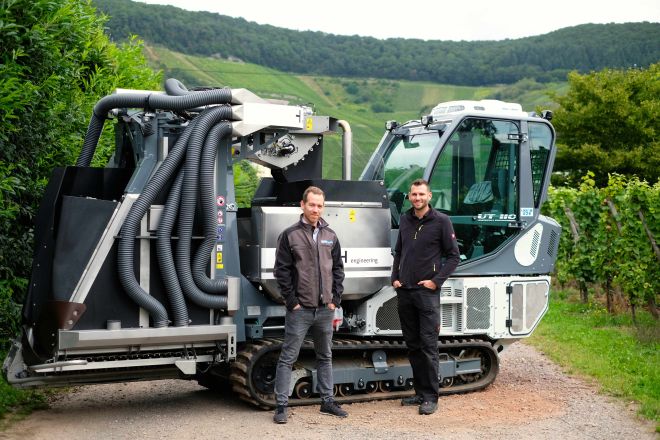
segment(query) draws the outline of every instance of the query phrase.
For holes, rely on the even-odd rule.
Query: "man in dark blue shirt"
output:
[[[408,197],[412,205],[411,209],[403,214],[400,219],[399,232],[395,248],[391,281],[397,292],[398,310],[403,336],[409,351],[409,358],[413,372],[415,395],[401,400],[402,405],[419,405],[419,413],[424,415],[433,414],[437,408],[439,382],[438,373],[438,352],[437,345],[440,326],[440,287],[455,269],[461,260],[455,235],[451,221],[448,216],[433,209],[429,205],[432,196],[428,182],[422,179],[417,179],[412,183]]]

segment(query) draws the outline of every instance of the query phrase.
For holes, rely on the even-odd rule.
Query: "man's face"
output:
[[[315,226],[322,214],[324,206],[324,196],[316,194],[310,192],[307,196],[307,201],[301,201],[301,207],[303,211],[303,214],[307,222]]]
[[[428,205],[430,201],[432,196],[429,190],[426,185],[412,185],[408,197],[412,205],[415,210],[424,210]]]

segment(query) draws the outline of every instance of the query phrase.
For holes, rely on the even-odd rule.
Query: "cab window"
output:
[[[517,221],[518,199],[518,163],[520,130],[517,122],[475,118],[468,118],[458,126],[443,149],[434,167],[430,180],[433,207],[451,216],[461,251],[463,260],[470,260],[492,252],[514,233],[509,223]]]

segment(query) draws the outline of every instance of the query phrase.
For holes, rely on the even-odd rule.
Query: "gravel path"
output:
[[[598,394],[593,386],[564,374],[542,354],[529,346],[517,343],[502,353],[500,374],[493,385],[481,392],[441,398],[440,411],[430,416],[419,416],[415,407],[403,407],[395,400],[344,405],[350,414],[347,419],[337,419],[319,414],[317,406],[294,408],[288,425],[275,425],[272,421],[272,413],[254,409],[232,396],[214,394],[193,382],[179,381],[159,381],[78,387],[51,402],[50,409],[36,412],[0,433],[0,439],[149,439],[282,439],[286,438],[363,440],[439,438],[464,439],[610,439],[659,440],[652,423],[642,421],[635,416],[635,408]]]

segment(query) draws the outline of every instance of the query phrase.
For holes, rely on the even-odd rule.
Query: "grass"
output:
[[[660,324],[644,311],[637,313],[637,324],[633,323],[629,314],[609,315],[603,306],[597,303],[583,304],[569,299],[570,293],[562,291],[551,300],[549,310],[532,337],[527,342],[542,351],[551,359],[562,366],[567,372],[595,379],[604,393],[629,401],[633,400],[639,404],[639,415],[656,422],[656,431],[660,432]]]
[[[4,377],[0,377],[0,431],[4,430],[8,424],[25,416],[37,409],[43,409],[47,407],[46,397],[51,391],[22,390],[14,388],[7,383]],[[7,354],[0,349],[0,360],[4,360]]]

